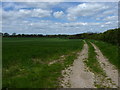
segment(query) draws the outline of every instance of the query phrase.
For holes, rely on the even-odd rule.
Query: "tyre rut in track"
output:
[[[86,42],[84,41],[85,43],[82,50],[79,54],[78,58],[75,60],[74,59],[73,65],[62,71],[62,74],[64,78],[63,79],[61,83],[61,86],[64,88],[70,88],[68,87],[73,88],[94,88],[94,75],[93,73],[89,71],[88,67],[84,64],[84,61],[87,60],[88,56],[88,46]]]

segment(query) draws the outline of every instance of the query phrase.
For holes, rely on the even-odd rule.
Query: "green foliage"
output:
[[[109,30],[103,33],[93,34],[91,35],[87,35],[86,38],[90,39],[101,40],[115,45],[118,45],[119,41],[118,43],[119,37],[118,39],[119,35],[118,37],[120,30],[120,28],[116,29]]]
[[[77,51],[82,49],[83,43],[81,40],[76,40],[78,39],[72,40],[67,39],[51,38],[16,38],[11,37],[13,38],[8,37],[10,38],[3,38],[3,48],[2,46],[3,52],[3,89],[4,87],[19,88],[48,88],[53,87],[51,88],[58,87],[59,87],[59,82],[58,77],[62,76],[61,75],[61,70],[62,70],[69,65],[72,64],[73,61],[76,57],[75,53],[71,53],[73,52],[77,52]],[[56,63],[49,66],[48,65],[49,62],[59,59],[61,55],[65,55],[66,56],[65,60],[61,63]]]

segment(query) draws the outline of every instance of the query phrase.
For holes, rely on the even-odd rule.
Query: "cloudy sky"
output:
[[[1,8],[0,15],[2,15],[2,32],[6,32],[11,33],[16,32],[14,33],[19,33],[32,34],[30,33],[39,34],[75,34],[87,32],[103,32],[109,29],[117,28],[118,26],[118,3],[116,2],[98,2],[100,3],[94,2],[40,2],[42,3],[34,2],[3,2],[0,4]]]

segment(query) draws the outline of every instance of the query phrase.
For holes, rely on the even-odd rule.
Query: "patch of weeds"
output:
[[[74,60],[76,59],[77,55],[73,53],[71,54],[70,55],[66,57],[64,64],[64,65],[66,68],[70,66],[68,65],[72,65]],[[76,51],[76,53],[77,53],[77,52]]]
[[[119,58],[118,60],[119,56],[118,52],[119,54],[118,50],[119,52],[119,47],[117,45],[113,45],[109,43],[101,41],[97,41],[93,40],[90,41],[96,44],[96,46],[98,46],[101,51],[102,51],[103,55],[107,57],[111,64],[115,65],[120,71],[120,63],[119,65],[120,61]]]
[[[88,55],[88,60],[86,61],[84,61],[91,71],[97,74],[105,75],[105,73],[102,68],[101,68],[99,63],[96,57],[96,55],[94,47],[88,42],[87,42],[89,46]]]

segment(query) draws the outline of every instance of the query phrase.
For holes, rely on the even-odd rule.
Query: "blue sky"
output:
[[[22,33],[29,34],[33,33],[38,34],[75,34],[87,32],[103,32],[109,29],[117,28],[118,26],[118,3],[116,2],[98,2],[100,3],[94,2],[40,2],[42,3],[34,2],[2,2],[2,5],[0,15],[2,15],[2,32],[14,33]]]

